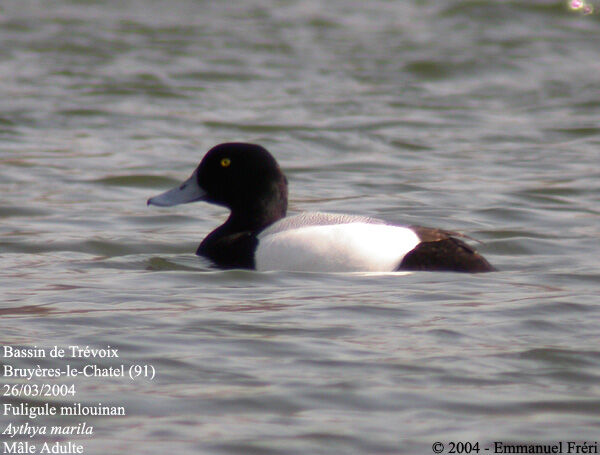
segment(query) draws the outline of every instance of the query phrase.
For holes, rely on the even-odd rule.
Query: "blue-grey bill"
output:
[[[147,204],[166,207],[193,202],[201,200],[205,197],[206,193],[197,183],[196,173],[194,172],[191,177],[176,187],[169,190],[163,193],[148,199]]]

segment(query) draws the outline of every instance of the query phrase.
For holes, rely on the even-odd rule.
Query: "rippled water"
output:
[[[117,346],[120,358],[93,360],[100,367],[141,364],[155,367],[155,380],[83,377],[51,380],[52,384],[76,384],[76,398],[5,398],[2,403],[105,403],[126,407],[127,416],[57,419],[61,425],[87,421],[95,434],[63,439],[83,444],[86,454],[129,453],[283,454],[430,453],[435,442],[471,441],[518,441],[526,443],[600,439],[599,256],[600,173],[599,16],[569,11],[564,2],[540,1],[233,1],[7,1],[0,6],[0,293],[0,337],[2,344],[22,347]],[[221,208],[198,203],[169,209],[146,208],[145,200],[188,176],[209,147],[228,140],[258,141],[274,153],[290,180],[291,212],[314,210],[357,213],[398,222],[456,229],[483,242],[477,247],[501,272],[476,276],[447,273],[379,274],[311,274],[216,270],[194,255],[198,242],[227,215]],[[84,367],[88,359],[0,359],[15,368]],[[0,415],[0,431],[13,424],[55,422]],[[1,435],[3,440],[55,440]],[[4,383],[28,383],[4,377]]]

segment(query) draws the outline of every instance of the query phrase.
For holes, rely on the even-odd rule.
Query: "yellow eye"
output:
[[[228,158],[223,158],[220,162],[221,166],[225,168],[229,167],[231,163],[231,160]]]

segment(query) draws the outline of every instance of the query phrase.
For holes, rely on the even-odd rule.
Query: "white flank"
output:
[[[400,263],[405,255],[420,243],[418,236],[408,228],[383,224],[377,224],[361,222],[353,222],[346,224],[303,226],[270,234],[268,230],[259,236],[259,244],[255,254],[257,271],[278,270],[320,272],[392,272]]]

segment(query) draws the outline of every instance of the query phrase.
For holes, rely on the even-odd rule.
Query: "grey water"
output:
[[[1,358],[0,366],[25,369],[152,366],[155,378],[102,377],[18,378],[4,376],[2,384],[74,384],[76,396],[1,396],[0,441],[81,443],[85,454],[370,454],[431,453],[435,443],[479,442],[482,453],[494,453],[493,441],[529,444],[600,440],[600,58],[600,5],[588,0],[589,15],[561,1],[425,0],[416,1],[264,0],[215,2],[186,0],[161,1],[5,0],[0,5],[0,345],[18,348],[118,348],[119,358]],[[290,182],[290,213],[317,210],[373,216],[399,223],[438,227],[463,232],[500,272],[478,275],[447,273],[335,274],[218,270],[194,253],[201,239],[228,216],[224,209],[202,203],[170,208],[145,207],[146,199],[187,178],[207,150],[217,143],[235,140],[260,143],[275,154]],[[76,403],[125,407],[125,416],[29,417],[6,415],[4,405]],[[94,434],[57,437],[4,434],[8,425],[74,425],[86,421]]]

